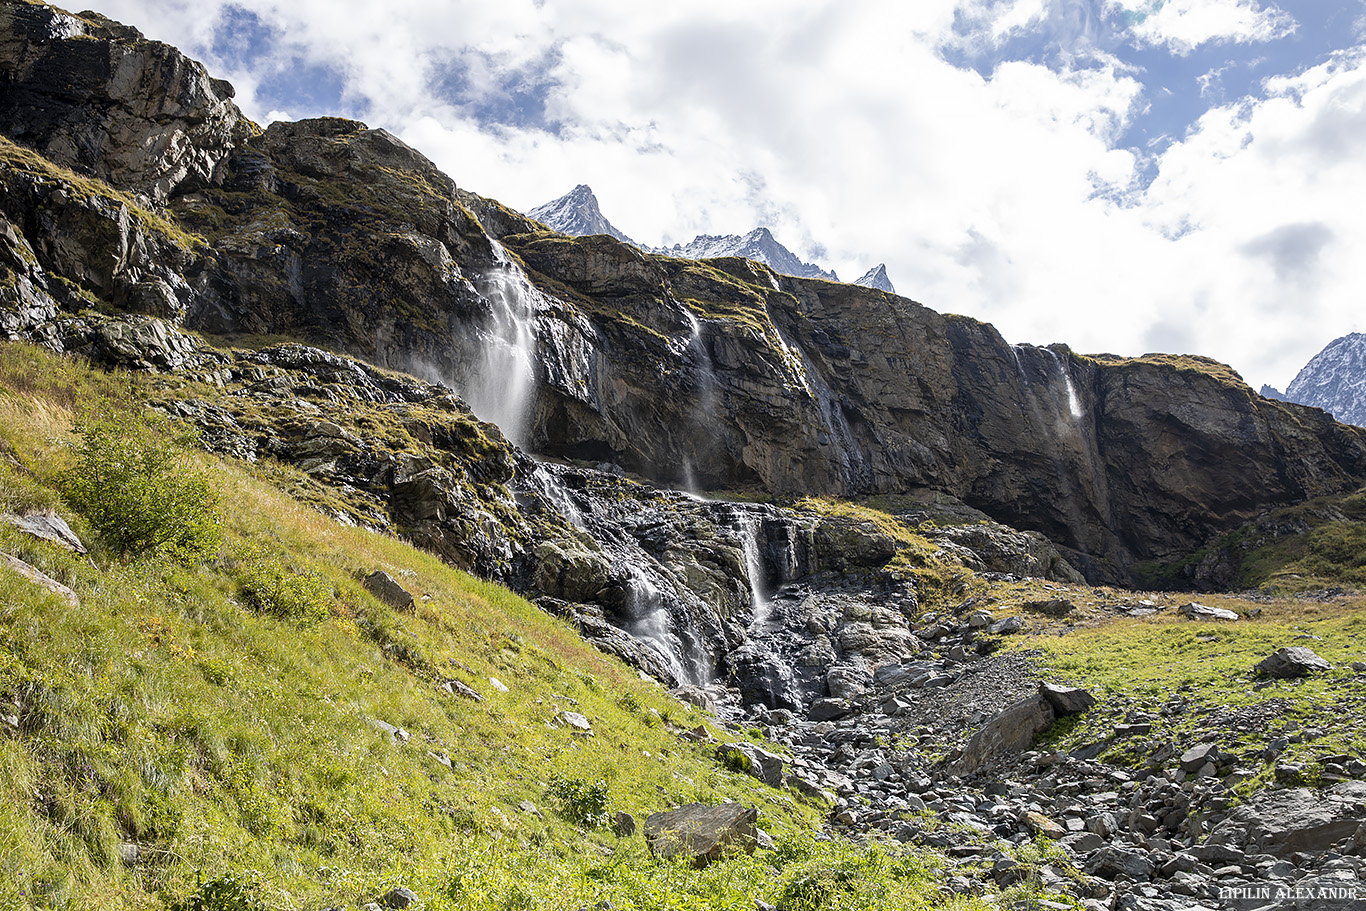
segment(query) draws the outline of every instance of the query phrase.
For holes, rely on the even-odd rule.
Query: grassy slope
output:
[[[1150,721],[1153,735],[1113,742],[1101,756],[1121,763],[1142,766],[1160,743],[1170,741],[1180,752],[1204,740],[1217,740],[1228,753],[1240,757],[1236,765],[1250,777],[1238,787],[1244,792],[1274,778],[1274,762],[1261,752],[1280,737],[1289,741],[1279,761],[1306,763],[1311,777],[1321,758],[1338,754],[1366,757],[1366,701],[1352,664],[1366,659],[1366,598],[1355,596],[1333,603],[1288,600],[1261,604],[1226,596],[1200,596],[1201,602],[1240,612],[1245,618],[1235,622],[1189,621],[1170,609],[1146,618],[1109,620],[1066,630],[1057,622],[1050,631],[1011,639],[1012,648],[1037,650],[1036,664],[1053,680],[1090,688],[1099,700],[1098,709],[1055,726],[1045,740],[1066,750],[1108,740],[1117,722]],[[1296,680],[1269,680],[1253,673],[1253,666],[1277,648],[1306,645],[1335,666],[1332,671]],[[1190,599],[1162,598],[1173,606]],[[1180,711],[1163,710],[1175,700]]]
[[[570,628],[502,588],[481,582],[393,539],[334,524],[234,464],[199,458],[225,498],[226,533],[219,559],[198,565],[112,562],[96,550],[97,565],[9,530],[0,531],[0,548],[26,559],[79,592],[83,605],[73,610],[4,569],[0,575],[0,714],[18,713],[19,730],[0,723],[0,907],[163,907],[226,873],[245,873],[271,908],[313,908],[369,900],[399,882],[416,890],[429,908],[575,908],[607,898],[615,908],[751,908],[755,896],[788,908],[923,906],[936,891],[930,859],[810,838],[819,810],[717,766],[710,746],[679,737],[678,730],[712,722],[582,642]],[[0,356],[0,504],[12,510],[61,505],[52,483],[75,410],[98,400],[135,403],[143,396],[137,378],[96,374],[27,346],[3,345]],[[733,799],[755,804],[780,849],[697,872],[650,860],[641,841],[570,824],[546,789],[553,777],[608,784],[610,809],[643,814],[684,801]],[[328,619],[310,624],[278,619],[245,608],[243,582],[264,571],[311,574],[325,592]],[[367,595],[355,575],[379,567],[396,575],[420,600],[414,614],[398,614]],[[582,741],[550,723],[559,708],[589,716],[597,736]],[[460,679],[484,694],[482,704],[438,692],[443,679]],[[375,719],[402,726],[412,739],[399,745],[373,725]],[[449,755],[449,770],[431,754]]]

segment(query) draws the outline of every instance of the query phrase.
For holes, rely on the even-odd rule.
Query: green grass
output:
[[[1366,706],[1352,662],[1366,659],[1366,606],[1357,599],[1341,605],[1285,601],[1262,606],[1232,598],[1200,596],[1203,602],[1260,615],[1235,622],[1207,623],[1187,620],[1171,611],[1150,618],[1117,620],[1082,629],[1013,638],[1009,648],[1038,650],[1034,661],[1049,679],[1089,688],[1100,702],[1095,710],[1055,726],[1048,742],[1069,749],[1107,739],[1115,725],[1136,712],[1151,713],[1155,740],[1169,740],[1182,749],[1194,744],[1209,727],[1217,728],[1223,742],[1253,770],[1266,772],[1257,753],[1278,737],[1304,736],[1303,742],[1291,743],[1284,758],[1308,760],[1337,753],[1366,755]],[[1253,673],[1253,666],[1275,650],[1287,646],[1307,646],[1334,665],[1333,671],[1293,680],[1269,680]],[[1143,738],[1119,741],[1108,758],[1140,764],[1146,757]],[[1272,708],[1277,719],[1269,725],[1239,723],[1239,711]],[[1163,714],[1160,709],[1175,696],[1189,703],[1181,713]],[[1317,729],[1319,735],[1305,738],[1305,732]]]
[[[0,525],[0,546],[74,589],[83,603],[76,609],[0,569],[0,713],[20,719],[0,740],[0,908],[194,907],[193,896],[253,895],[271,909],[355,906],[400,883],[417,891],[427,909],[576,908],[606,899],[619,909],[752,908],[756,896],[784,908],[981,907],[971,902],[939,904],[935,856],[894,848],[812,838],[824,809],[720,767],[710,745],[678,737],[680,729],[716,723],[585,643],[567,626],[500,586],[477,580],[398,540],[334,523],[238,465],[199,455],[192,458],[227,502],[220,553],[198,562],[116,559],[54,492],[78,405],[136,408],[142,381],[96,373],[26,345],[0,345],[0,495],[11,508],[57,507],[93,546],[95,563]],[[605,784],[605,809],[643,815],[678,803],[731,799],[753,804],[780,847],[699,871],[650,859],[640,838],[622,839],[564,804],[562,782],[591,787]],[[397,613],[365,593],[357,577],[377,567],[389,571],[419,598],[413,613]],[[550,723],[560,709],[584,713],[595,734],[583,740]],[[440,692],[444,680],[457,679],[483,693],[482,703]],[[405,744],[393,741],[375,722],[400,726],[412,735]],[[280,581],[291,575],[308,581],[280,602]]]

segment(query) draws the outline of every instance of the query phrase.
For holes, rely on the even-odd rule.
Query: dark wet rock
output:
[[[757,809],[734,804],[709,805],[694,803],[672,810],[653,813],[645,820],[643,832],[652,854],[663,859],[683,858],[699,869],[734,852],[753,853],[757,845]]]
[[[851,704],[841,699],[828,698],[817,700],[811,704],[807,712],[808,719],[814,722],[836,720],[849,714],[851,710]]]
[[[1275,678],[1289,678],[1302,677],[1333,669],[1331,664],[1305,646],[1281,648],[1255,665],[1253,669],[1256,673]]]

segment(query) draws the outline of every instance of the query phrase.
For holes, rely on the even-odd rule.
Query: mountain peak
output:
[[[1286,389],[1285,396],[1289,401],[1320,408],[1332,414],[1339,422],[1366,426],[1366,334],[1350,333],[1331,342],[1308,362]]]
[[[885,264],[880,263],[875,268],[871,269],[860,278],[853,282],[857,285],[872,288],[895,294],[895,289],[888,276]]]
[[[609,235],[627,244],[636,245],[634,241],[610,223],[602,213],[596,196],[587,184],[579,184],[567,194],[553,201],[537,207],[526,213],[532,218],[542,222],[554,230],[573,236],[584,236],[598,234]]]

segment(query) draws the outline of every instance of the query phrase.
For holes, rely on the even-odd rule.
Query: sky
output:
[[[668,4],[597,0],[97,0],[97,10],[182,49],[234,84],[242,111],[258,122],[339,114],[387,129],[426,154],[463,187],[525,211],[588,183],[615,226],[643,243],[661,245],[766,226],[792,251],[851,280],[882,261],[900,293],[935,309],[990,321],[1013,343],[1065,342],[1079,352],[1204,354],[1233,365],[1251,385],[1285,387],[1307,360],[1335,338],[1366,326],[1366,0],[681,0]]]

